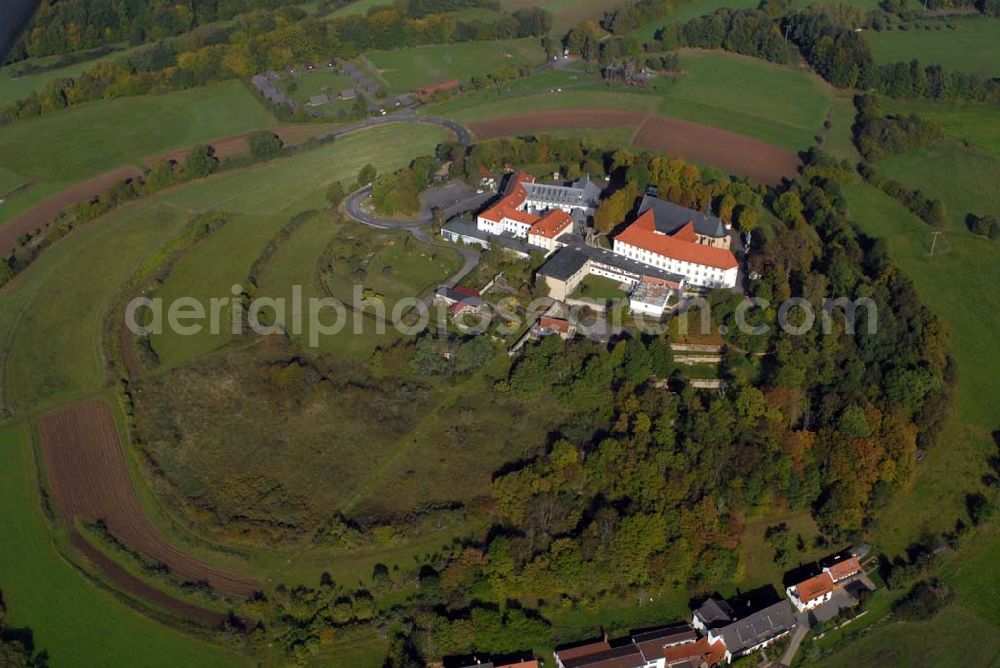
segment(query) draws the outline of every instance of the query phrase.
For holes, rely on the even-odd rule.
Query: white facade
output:
[[[499,221],[493,221],[485,218],[480,215],[477,219],[477,227],[491,235],[499,235],[504,233],[508,233],[520,238],[526,238],[530,228],[530,224],[512,219],[505,216]]]
[[[811,610],[831,600],[832,596],[832,591],[825,592],[823,595],[812,600],[803,602],[798,597],[795,587],[786,587],[786,594],[795,608],[800,612]]]
[[[687,283],[695,286],[711,288],[734,288],[737,282],[738,266],[726,269],[699,264],[664,256],[615,239],[613,245],[614,252],[634,260],[671,272],[685,276]]]
[[[547,252],[551,252],[562,246],[556,242],[555,238],[550,238],[544,235],[532,234],[528,233],[528,243],[534,246],[545,249]]]

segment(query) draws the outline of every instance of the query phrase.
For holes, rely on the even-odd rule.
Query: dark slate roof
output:
[[[566,280],[578,272],[587,262],[589,258],[583,253],[573,248],[564,248],[559,250],[551,256],[547,260],[538,271],[538,275],[548,276],[560,280]]]
[[[596,207],[602,188],[585,177],[568,186],[543,183],[525,183],[524,186],[528,193],[528,198],[545,204],[574,206],[584,208],[592,208]]]
[[[690,221],[693,222],[695,231],[699,235],[716,238],[724,237],[728,234],[723,223],[720,218],[710,216],[646,194],[643,198],[638,211],[639,216],[652,208],[657,230],[670,235]]]
[[[733,621],[734,612],[726,601],[709,598],[693,612],[702,622],[707,628],[714,628],[725,625]]]
[[[782,599],[774,604],[750,614],[741,619],[721,628],[719,632],[722,637],[728,651],[734,655],[751,648],[765,641],[778,636],[792,629],[795,625],[795,620],[788,599]]]
[[[677,283],[686,281],[685,276],[663,270],[657,267],[640,262],[608,250],[587,245],[581,236],[569,233],[565,233],[556,240],[568,247],[564,250],[572,249],[582,254],[593,261],[620,269],[637,277],[644,275],[650,276]]]

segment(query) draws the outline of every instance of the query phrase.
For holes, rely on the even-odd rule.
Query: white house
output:
[[[789,599],[799,612],[811,610],[830,600],[834,589],[834,583],[828,573],[824,572],[818,575],[786,588],[786,593]]]
[[[650,210],[640,216],[614,239],[613,252],[634,260],[671,272],[683,275],[688,284],[708,288],[731,288],[736,286],[739,266],[734,255],[726,248],[700,243],[692,222],[668,234],[657,229],[654,211]]]

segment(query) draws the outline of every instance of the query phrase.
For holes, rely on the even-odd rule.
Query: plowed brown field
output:
[[[678,119],[649,115],[644,112],[610,109],[571,109],[532,112],[471,123],[469,127],[479,139],[485,139],[522,134],[526,132],[580,128],[600,128],[623,127],[635,129],[632,144],[639,148],[680,156],[693,161],[714,166],[727,172],[747,176],[759,182],[772,185],[795,176],[800,160],[794,152],[730,131]]]
[[[76,518],[105,521],[110,533],[132,549],[164,564],[173,572],[193,581],[206,581],[215,589],[247,597],[260,588],[257,582],[207,565],[171,546],[158,533],[142,509],[130,478],[114,422],[107,404],[99,400],[88,400],[43,415],[39,422],[43,457],[47,476],[55,503],[71,527]],[[108,573],[100,559],[95,559],[109,577],[114,578],[114,573]]]

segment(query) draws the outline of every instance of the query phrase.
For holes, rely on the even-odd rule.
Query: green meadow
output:
[[[141,261],[177,235],[189,217],[184,211],[161,204],[134,205],[75,231],[70,236],[46,251],[13,285],[0,292],[0,322],[7,345],[0,349],[5,352],[3,384],[4,398],[17,411],[29,412],[81,397],[100,389],[104,379],[104,363],[101,340],[104,313],[111,300]]]
[[[520,88],[498,96],[494,91],[466,94],[427,108],[425,112],[450,116],[465,123],[534,111],[561,109],[607,108],[640,111],[688,120],[733,131],[793,150],[807,148],[820,131],[832,98],[828,88],[816,77],[800,70],[740,56],[711,51],[684,50],[681,57],[682,75],[675,79],[657,78],[645,89],[609,88],[592,75],[581,72],[548,72],[518,81]]]
[[[966,214],[973,213],[980,215],[1000,213],[1000,191],[996,188],[1000,180],[1000,158],[950,142],[944,141],[917,150],[887,158],[879,162],[878,169],[887,176],[913,187],[917,187],[930,197],[942,199],[946,204],[952,224],[952,231],[965,229]]]
[[[143,259],[167,243],[198,211],[221,210],[237,215],[231,230],[226,228],[194,249],[199,261],[188,271],[178,270],[172,276],[182,276],[178,294],[227,296],[233,282],[242,282],[263,244],[294,214],[294,204],[311,195],[316,196],[302,207],[322,207],[322,190],[335,179],[351,183],[361,166],[370,160],[382,170],[400,167],[415,155],[431,152],[445,132],[432,126],[408,128],[408,144],[395,140],[397,128],[385,126],[344,138],[337,143],[274,162],[216,176],[148,200],[134,202],[78,230],[49,250],[17,281],[16,288],[0,292],[0,340],[7,340],[3,382],[5,400],[20,410],[31,410],[80,396],[101,387],[104,367],[100,339],[103,314],[110,299]],[[254,220],[255,246],[238,238],[240,220]],[[186,340],[173,350],[181,358],[186,346],[205,346],[201,337],[178,337]],[[175,289],[170,279],[163,289],[169,294]],[[233,241],[234,249],[216,240]]]
[[[405,93],[421,87],[447,80],[456,79],[465,83],[474,76],[484,76],[502,66],[509,65],[516,67],[536,66],[544,62],[545,55],[537,38],[526,38],[521,40],[501,41],[479,41],[437,45],[420,46],[384,51],[373,51],[366,54],[368,59],[378,70],[379,75],[387,82],[389,93]]]
[[[221,647],[203,642],[167,627],[131,609],[109,592],[90,582],[59,554],[54,543],[62,537],[54,536],[43,514],[32,447],[27,429],[20,427],[1,427],[0,432],[0,504],[5,510],[0,516],[0,585],[7,608],[7,623],[12,628],[27,627],[31,629],[36,650],[47,651],[52,666],[87,668],[100,665],[163,666],[229,666],[250,665],[248,660]]]
[[[812,144],[823,123],[831,97],[829,90],[818,78],[803,71],[733,54],[699,51],[683,51],[680,60],[682,75],[674,81],[657,80],[655,90],[665,98],[659,109],[661,114],[724,128],[790,149],[803,149]]]
[[[1000,158],[1000,134],[995,130],[1000,124],[1000,109],[984,104],[960,103],[941,103],[926,101],[884,99],[883,105],[888,113],[915,113],[935,123],[947,137],[987,152],[995,157]]]
[[[939,65],[947,69],[969,72],[977,72],[991,76],[1000,75],[1000,20],[978,16],[967,18],[952,18],[931,22],[901,30],[867,31],[865,34],[876,62],[889,62],[908,61],[915,58],[923,65]]]
[[[47,196],[87,179],[124,165],[140,163],[142,159],[209,140],[274,125],[275,119],[256,100],[241,82],[231,81],[190,90],[154,96],[132,97],[90,103],[42,117],[19,121],[0,129],[0,144],[5,148],[0,183],[38,181],[35,186],[0,206],[0,224],[19,212]]]
[[[187,211],[189,215],[210,210],[222,211],[233,215],[233,220],[179,261],[157,295],[167,302],[180,297],[193,297],[206,304],[210,298],[231,296],[231,286],[245,282],[250,268],[266,243],[299,212],[324,207],[322,192],[334,181],[344,182],[349,189],[360,168],[370,161],[382,172],[406,165],[413,156],[431,153],[446,133],[437,127],[420,125],[406,128],[408,142],[398,142],[400,127],[382,126],[343,138],[334,143],[287,158],[216,177],[164,196],[163,203]],[[227,342],[231,337],[231,330],[222,330],[217,334],[204,330],[195,336],[183,336],[169,331],[152,338],[153,346],[166,366],[172,366],[195,358]]]

